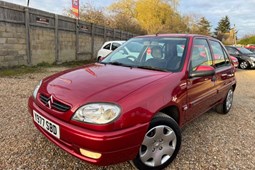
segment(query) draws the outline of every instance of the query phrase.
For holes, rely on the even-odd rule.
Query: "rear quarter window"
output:
[[[107,44],[102,48],[105,49],[110,50],[111,44],[111,43]]]

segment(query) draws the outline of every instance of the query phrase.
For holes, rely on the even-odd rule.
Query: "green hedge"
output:
[[[255,36],[250,36],[252,37],[242,39],[237,43],[239,44],[243,44],[244,45],[251,44],[255,44]]]

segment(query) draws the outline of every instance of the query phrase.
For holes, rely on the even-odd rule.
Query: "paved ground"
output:
[[[255,169],[255,149],[254,145],[255,135],[255,70],[239,70],[236,74],[238,82],[237,88],[235,92],[233,108],[228,115],[220,115],[212,111],[206,113],[199,118],[188,125],[183,130],[183,138],[182,147],[177,158],[167,169]],[[122,163],[117,165],[106,167],[96,167],[81,161],[63,151],[50,142],[41,134],[37,131],[32,122],[32,118],[27,111],[27,99],[31,94],[35,85],[44,77],[64,69],[65,68],[50,68],[47,72],[10,78],[0,78],[0,158],[0,169],[94,169],[124,169],[129,170],[133,167],[128,163]]]

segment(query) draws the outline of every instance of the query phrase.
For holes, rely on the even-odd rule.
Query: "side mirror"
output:
[[[190,78],[197,77],[201,77],[214,76],[215,74],[215,69],[211,66],[198,66],[195,71],[192,71],[189,76]]]

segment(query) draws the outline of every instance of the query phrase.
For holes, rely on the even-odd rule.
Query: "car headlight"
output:
[[[40,84],[37,84],[33,92],[33,96],[35,100],[37,95],[37,94],[40,87],[42,83],[42,79],[39,83]]]
[[[251,60],[255,61],[255,57],[250,57]]]
[[[72,120],[74,120],[87,123],[98,124],[106,124],[114,120],[119,116],[121,111],[120,107],[114,104],[106,103],[96,103],[92,104],[88,104],[81,107],[77,110],[72,118]]]

